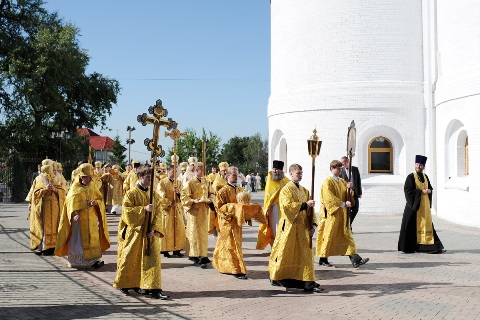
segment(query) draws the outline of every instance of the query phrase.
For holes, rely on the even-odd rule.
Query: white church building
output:
[[[271,93],[268,106],[269,128],[269,163],[276,159],[286,162],[286,173],[290,164],[297,163],[302,165],[304,173],[302,184],[310,190],[312,161],[308,154],[307,141],[315,127],[322,142],[321,154],[316,160],[315,185],[315,198],[318,204],[321,183],[330,173],[328,163],[346,154],[347,131],[351,121],[355,121],[357,133],[356,155],[351,163],[359,168],[362,178],[363,193],[359,214],[376,214],[381,215],[402,214],[405,204],[403,188],[406,176],[414,170],[415,154],[421,154],[428,157],[425,173],[429,176],[434,189],[433,212],[439,217],[459,224],[480,227],[480,149],[480,1],[472,0],[271,0]]]

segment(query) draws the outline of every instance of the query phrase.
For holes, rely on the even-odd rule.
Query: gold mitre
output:
[[[53,169],[52,165],[42,165],[41,170],[42,175],[48,177],[48,176],[52,176],[53,174]]]
[[[229,166],[230,165],[226,162],[220,162],[218,165],[219,169],[222,170],[227,170]]]
[[[171,159],[172,164],[177,164],[179,159],[178,155],[173,155],[172,154]]]
[[[41,165],[42,163],[42,166],[46,165],[50,165],[52,166],[54,165],[54,161],[50,159],[43,159]]]
[[[201,162],[196,162],[195,164],[195,168],[203,168],[203,163]]]
[[[196,157],[191,157],[188,159],[188,163],[189,165],[196,164],[198,160],[197,159]]]
[[[182,170],[186,170],[188,166],[188,163],[187,162],[183,162],[179,164],[180,169]]]
[[[55,168],[58,172],[58,170],[62,170],[63,172],[62,164],[58,162],[55,162]]]
[[[92,177],[94,175],[93,171],[93,167],[92,165],[88,163],[83,163],[85,164],[80,165],[79,170],[79,176],[82,177],[88,176]]]
[[[102,162],[101,161],[97,161],[93,164],[95,164],[95,168],[102,168]]]
[[[165,170],[166,170],[167,166],[166,163],[162,162],[160,162],[159,167],[160,169]]]

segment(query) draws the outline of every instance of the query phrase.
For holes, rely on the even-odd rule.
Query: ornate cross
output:
[[[166,154],[159,144],[158,146],[160,126],[166,126],[169,130],[176,129],[177,123],[170,118],[167,120],[161,118],[168,116],[168,111],[162,106],[162,102],[159,98],[154,106],[149,106],[148,112],[154,116],[149,116],[145,113],[137,116],[137,121],[141,123],[144,127],[148,124],[153,124],[153,139],[145,138],[144,144],[151,153],[152,173],[150,187],[150,199],[149,203],[152,204],[154,199],[153,197],[155,176],[155,168],[158,156],[162,157]],[[151,212],[148,217],[147,233],[151,232]],[[146,256],[150,255],[150,238],[147,238]]]

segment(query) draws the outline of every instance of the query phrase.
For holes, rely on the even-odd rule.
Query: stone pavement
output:
[[[403,254],[396,251],[401,216],[377,216],[359,215],[354,224],[354,235],[359,253],[371,261],[357,270],[351,266],[347,257],[330,257],[335,268],[316,266],[316,277],[326,292],[319,294],[309,294],[299,291],[270,286],[267,269],[269,250],[261,251],[255,250],[257,227],[244,227],[244,253],[249,279],[241,281],[219,273],[210,267],[204,270],[194,266],[186,259],[162,258],[163,290],[172,297],[166,301],[155,300],[136,294],[126,297],[112,287],[116,266],[116,228],[120,216],[108,216],[112,246],[104,255],[105,267],[94,271],[79,271],[67,268],[66,258],[37,256],[29,251],[29,225],[26,219],[27,206],[23,204],[0,204],[0,319],[209,319],[214,318],[237,319],[304,319],[308,317],[327,319],[480,319],[480,230],[446,222],[434,217],[437,233],[448,251],[443,255]],[[209,237],[210,258],[215,244],[215,239]],[[256,193],[253,198],[260,201],[263,193]]]

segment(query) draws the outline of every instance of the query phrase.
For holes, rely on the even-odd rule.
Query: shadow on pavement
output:
[[[2,317],[13,318],[21,314],[22,318],[47,319],[57,319],[61,320],[80,319],[88,319],[112,315],[114,319],[116,315],[122,314],[121,318],[126,318],[135,319],[133,318],[143,319],[147,316],[158,316],[158,318],[172,318],[189,319],[178,314],[165,310],[158,306],[131,304],[114,305],[94,304],[83,304],[79,305],[69,304],[58,306],[47,306],[37,307],[33,306],[15,307],[2,307]],[[172,303],[167,302],[170,308]]]

